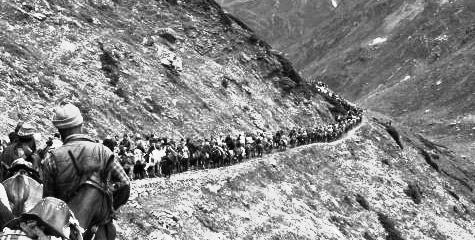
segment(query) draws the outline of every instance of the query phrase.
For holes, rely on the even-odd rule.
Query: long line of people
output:
[[[112,223],[115,210],[127,202],[130,192],[130,179],[137,179],[160,176],[169,177],[174,173],[200,169],[214,168],[230,165],[277,150],[282,152],[288,148],[318,142],[329,142],[341,138],[343,134],[362,121],[363,111],[329,90],[324,84],[319,83],[315,87],[326,99],[341,109],[335,114],[335,122],[329,125],[278,131],[274,133],[262,132],[212,136],[206,139],[177,139],[158,136],[154,134],[143,136],[139,134],[124,134],[122,138],[118,136],[105,138],[101,144],[86,135],[82,134],[83,119],[79,109],[70,103],[56,107],[52,120],[53,125],[58,129],[58,133],[48,139],[44,145],[39,144],[35,127],[31,124],[21,122],[9,136],[9,141],[2,141],[0,159],[0,179],[4,182],[0,187],[0,226],[5,225],[4,233],[0,233],[0,239],[20,233],[28,239],[35,238],[42,239],[47,236],[68,237],[72,239],[93,239],[96,235],[100,239],[115,239],[115,229]],[[68,231],[61,231],[66,225],[71,227]],[[49,218],[60,214],[61,218]]]
[[[144,136],[137,134],[124,134],[122,138],[117,135],[113,138],[108,136],[102,142],[113,151],[131,179],[139,179],[158,176],[169,177],[173,173],[178,173],[190,170],[213,168],[234,164],[253,157],[261,157],[265,153],[269,153],[276,149],[281,151],[291,147],[320,142],[330,142],[338,139],[346,132],[362,121],[363,110],[328,89],[322,82],[316,84],[316,90],[325,97],[345,110],[335,116],[335,123],[307,128],[293,129],[286,131],[281,130],[274,133],[259,132],[253,133],[242,133],[232,136],[223,134],[204,139],[172,139],[151,134]]]
[[[117,134],[114,138],[106,137],[102,143],[112,150],[129,177],[133,179],[139,179],[147,177],[164,176],[168,177],[173,173],[186,171],[190,169],[203,169],[233,164],[254,157],[269,153],[274,149],[284,150],[288,147],[292,147],[317,142],[329,142],[337,139],[354,126],[361,122],[363,110],[328,89],[324,83],[317,82],[315,86],[319,93],[345,110],[336,115],[335,123],[326,125],[320,125],[310,128],[293,129],[286,131],[280,130],[273,134],[264,132],[248,133],[242,133],[235,136],[216,135],[206,139],[181,139],[177,140],[150,134],[144,137],[139,134],[124,134],[121,139]],[[30,161],[37,169],[40,159],[44,158],[46,153],[62,145],[59,134],[55,134],[46,141],[46,146],[41,147],[36,151],[37,147],[33,138],[24,138],[23,135],[32,135],[21,131],[34,131],[28,124],[21,128],[19,123],[16,130],[9,135],[11,144],[21,144],[23,148],[8,148],[22,150],[20,155],[25,154],[24,148]],[[8,152],[6,140],[2,140],[0,151],[7,149],[3,154],[4,158],[0,167],[4,168],[12,164],[10,161],[21,157],[16,155],[12,152]],[[30,150],[34,154],[29,154]]]

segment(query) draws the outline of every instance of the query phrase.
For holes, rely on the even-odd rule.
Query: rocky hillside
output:
[[[296,126],[312,126],[333,121],[332,107],[304,81],[286,58],[276,52],[240,20],[226,13],[212,0],[87,0],[12,0],[0,4],[0,70],[2,78],[0,92],[1,130],[5,135],[20,120],[31,120],[43,133],[55,131],[49,121],[52,106],[67,100],[78,105],[85,115],[87,131],[96,136],[127,131],[140,132],[156,132],[162,135],[209,135],[217,132],[271,130]],[[363,124],[338,142],[305,146],[224,168],[173,175],[171,179],[149,179],[133,182],[132,199],[118,214],[117,222],[120,239],[397,239],[473,239],[475,232],[474,167],[469,161],[459,158],[452,152],[399,125],[405,148],[401,151],[381,125],[385,121],[367,117]],[[355,85],[347,94],[359,92]],[[308,67],[320,72],[319,64]],[[312,55],[301,51],[304,56]]]
[[[263,33],[263,37],[267,39],[279,49],[287,54],[302,74],[310,79],[316,79],[326,82],[332,88],[352,100],[358,101],[366,107],[394,117],[430,134],[432,138],[454,147],[467,156],[475,155],[475,145],[471,144],[475,139],[475,89],[473,55],[475,45],[474,36],[475,3],[470,0],[405,0],[401,1],[379,0],[368,0],[334,1],[326,0],[304,1],[283,0],[257,1],[223,0],[223,5],[247,22],[254,28],[271,30],[278,34]],[[309,11],[318,16],[309,18]],[[281,19],[289,19],[282,25]],[[319,10],[306,11],[315,8]]]
[[[0,129],[5,135],[13,128],[18,120],[32,120],[43,133],[54,131],[50,120],[52,107],[61,102],[68,101],[77,104],[85,115],[87,130],[95,136],[131,131],[144,133],[156,132],[162,135],[208,135],[217,132],[227,133],[233,129],[251,131],[258,129],[269,130],[332,121],[325,102],[308,88],[285,58],[279,55],[257,37],[241,22],[228,15],[212,0],[160,1],[104,0],[84,1],[44,0],[22,1],[7,1],[0,6],[0,72],[2,77],[0,95],[1,122]]]
[[[352,131],[342,140],[332,143],[319,143],[269,155],[230,167],[173,175],[170,180],[159,179],[135,181],[131,202],[121,209],[118,221],[120,239],[325,239],[440,239],[467,240],[475,238],[475,201],[472,192],[474,186],[473,169],[465,171],[452,164],[457,158],[445,149],[422,138],[406,135],[402,131],[405,148],[402,152],[376,119],[364,121],[362,125]]]

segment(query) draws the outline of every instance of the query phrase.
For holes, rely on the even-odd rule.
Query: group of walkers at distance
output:
[[[239,163],[246,159],[257,157],[262,157],[264,153],[270,153],[274,150],[281,151],[285,150],[289,147],[299,146],[319,142],[329,142],[341,138],[343,134],[361,122],[363,110],[330,91],[323,83],[317,83],[317,90],[325,97],[330,99],[344,111],[337,115],[335,124],[319,125],[309,128],[292,129],[287,131],[280,130],[272,134],[263,132],[237,134],[233,136],[229,135],[219,135],[204,139],[194,139],[188,138],[172,139],[151,134],[144,136],[140,134],[124,134],[122,138],[116,134],[113,138],[109,136],[103,140],[103,144],[109,147],[116,155],[130,179],[141,179],[149,177],[169,177],[174,173],[178,173],[190,170],[205,169],[226,166]]]
[[[73,239],[115,239],[116,233],[113,221],[116,210],[127,202],[130,194],[130,179],[139,179],[158,176],[169,177],[173,173],[231,165],[253,157],[260,157],[275,150],[283,151],[288,148],[318,142],[329,142],[341,138],[343,134],[361,122],[363,111],[330,91],[322,84],[318,84],[317,89],[323,96],[345,110],[338,114],[333,124],[281,131],[272,134],[263,132],[248,134],[241,133],[235,136],[214,135],[208,139],[176,139],[150,134],[144,137],[139,134],[125,134],[121,136],[109,137],[99,141],[82,133],[83,118],[79,109],[72,104],[63,104],[55,108],[52,118],[52,123],[58,131],[50,137],[43,146],[38,144],[37,132],[33,124],[21,121],[9,135],[9,143],[1,148],[0,163],[0,223],[1,230],[0,239],[50,239],[54,238]]]

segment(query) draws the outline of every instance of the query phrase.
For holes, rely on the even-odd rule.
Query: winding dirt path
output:
[[[249,159],[237,164],[217,168],[207,169],[193,170],[181,173],[174,174],[168,179],[162,177],[150,178],[132,181],[132,190],[130,200],[134,200],[138,198],[136,197],[149,195],[148,191],[152,189],[156,190],[158,185],[164,188],[177,184],[179,182],[192,182],[198,185],[202,182],[205,182],[212,179],[225,179],[230,177],[232,178],[254,169],[257,164],[263,162],[271,164],[283,155],[287,155],[300,150],[308,148],[312,148],[317,146],[332,145],[337,145],[353,137],[360,128],[367,124],[367,119],[363,117],[362,122],[343,135],[343,137],[333,142],[319,142],[301,146],[290,148],[284,151],[275,151],[262,157],[258,157]]]

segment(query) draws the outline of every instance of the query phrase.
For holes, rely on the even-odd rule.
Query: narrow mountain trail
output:
[[[178,234],[176,230],[183,227],[175,221],[180,218],[178,212],[192,213],[194,208],[193,203],[193,199],[200,199],[200,193],[203,188],[212,193],[218,193],[226,183],[244,176],[255,171],[260,165],[273,166],[277,166],[279,159],[285,158],[290,155],[294,155],[303,150],[310,149],[320,148],[324,146],[334,146],[342,143],[346,141],[351,141],[362,127],[367,125],[367,121],[364,117],[362,122],[346,133],[338,140],[331,142],[320,142],[287,149],[283,151],[279,151],[274,149],[272,153],[259,157],[249,159],[237,164],[218,168],[186,171],[188,172],[174,174],[168,179],[160,177],[137,180],[132,181],[131,196],[128,203],[125,207],[127,210],[119,214],[118,225],[119,236],[121,236],[125,239],[141,239],[137,233],[145,231],[154,233],[146,239],[174,239],[165,237]],[[142,218],[155,218],[160,224],[143,223]],[[142,212],[147,214],[141,218],[134,217],[135,211]],[[205,237],[203,236],[198,239],[222,239],[220,236],[211,236]],[[130,228],[130,222],[137,224],[138,228]],[[175,239],[183,239],[180,237]]]
[[[205,176],[209,174],[209,178],[219,177],[222,178],[231,177],[236,174],[238,175],[254,168],[256,164],[265,162],[272,164],[276,158],[279,158],[285,155],[291,154],[307,148],[311,148],[328,145],[329,146],[336,145],[348,140],[355,136],[359,129],[367,124],[367,120],[363,117],[362,122],[347,132],[338,140],[330,142],[320,142],[299,146],[292,148],[288,148],[284,151],[275,150],[275,148],[271,154],[265,154],[261,157],[252,158],[233,165],[210,169],[193,170],[182,173],[178,173],[174,174],[168,179],[160,177],[137,180],[132,181],[132,193],[131,200],[133,200],[139,196],[145,195],[145,197],[152,188],[158,184],[173,184],[179,181],[202,180],[206,180]]]
[[[385,239],[472,239],[475,235],[475,205],[470,198],[454,190],[454,185],[425,162],[416,149],[409,144],[402,152],[384,129],[366,118],[362,123],[350,131],[340,140],[330,143],[317,143],[277,152],[227,167],[174,174],[170,179],[158,178],[133,181],[131,200],[119,210],[117,223],[119,239]]]

